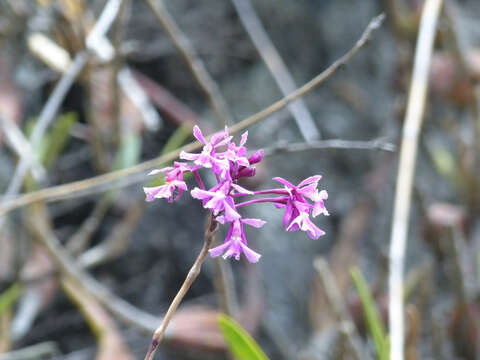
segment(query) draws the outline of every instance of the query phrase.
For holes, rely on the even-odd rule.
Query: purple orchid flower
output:
[[[313,217],[320,215],[329,216],[324,202],[328,197],[327,191],[317,189],[321,175],[312,176],[302,181],[296,186],[281,177],[272,178],[284,186],[283,188],[253,191],[244,188],[237,183],[241,178],[255,176],[255,165],[263,159],[263,150],[258,150],[247,158],[247,150],[245,146],[248,136],[248,132],[243,133],[238,146],[232,139],[226,126],[224,131],[216,133],[207,141],[198,126],[194,126],[193,133],[195,138],[204,145],[200,154],[181,152],[180,158],[193,161],[194,165],[175,161],[174,166],[152,171],[149,175],[165,173],[165,185],[144,188],[147,202],[160,198],[165,198],[171,203],[174,199],[174,195],[177,190],[176,201],[187,188],[186,184],[183,180],[183,173],[192,172],[199,186],[190,191],[192,197],[201,200],[203,207],[211,211],[216,221],[222,224],[230,223],[228,234],[223,244],[209,250],[211,256],[215,257],[223,254],[224,258],[234,258],[239,260],[242,252],[249,262],[258,262],[261,255],[249,248],[243,230],[243,223],[258,228],[264,225],[265,221],[258,219],[244,219],[239,212],[239,208],[254,204],[267,202],[273,203],[275,207],[285,209],[283,220],[283,226],[286,231],[304,230],[311,238],[316,239],[326,233],[320,229],[310,220],[310,212]],[[217,180],[217,184],[210,189],[206,189],[199,172],[199,168],[206,168],[213,172]],[[253,196],[253,199],[241,202],[237,199],[244,196]],[[274,195],[274,197],[257,197],[260,195]]]
[[[329,215],[324,205],[324,201],[328,196],[327,192],[323,190],[319,193],[317,189],[318,182],[321,178],[320,174],[308,178],[300,182],[298,186],[293,185],[288,181],[280,177],[272,178],[277,181],[285,185],[285,190],[288,194],[288,198],[285,205],[281,204],[276,206],[286,208],[283,220],[283,226],[288,231],[292,231],[301,230],[306,232],[312,239],[316,239],[326,233],[309,220],[310,209],[313,209],[313,218],[320,214]],[[304,197],[306,197],[314,201],[313,205],[309,204]]]
[[[199,154],[188,153],[183,150],[180,154],[180,158],[186,160],[194,161],[194,163],[200,166],[207,168],[211,168],[214,166],[220,169],[227,169],[229,164],[226,160],[216,155],[216,148],[225,145],[229,144],[231,137],[229,137],[227,130],[214,134],[211,138],[209,142],[207,142],[202,133],[199,127],[195,125],[193,132],[194,135],[197,140],[204,144],[204,146],[201,153]]]
[[[175,162],[173,167],[164,167],[166,168],[152,170],[148,175],[154,175],[166,172],[165,179],[165,184],[160,186],[152,187],[144,187],[144,191],[146,195],[146,201],[149,202],[159,198],[164,198],[168,199],[168,202],[172,202],[174,193],[178,188],[178,194],[174,200],[178,200],[181,196],[183,191],[188,189],[186,184],[183,180],[183,173],[187,172],[192,171],[192,168],[187,164],[180,162]]]
[[[227,221],[233,221],[237,220],[241,218],[240,214],[236,211],[234,202],[232,197],[228,195],[228,191],[230,187],[230,183],[226,182],[223,185],[214,191],[210,191],[204,190],[198,188],[194,188],[191,192],[192,197],[204,201],[204,207],[211,210],[216,217],[221,211],[224,211]]]
[[[242,252],[250,263],[256,263],[260,259],[261,255],[251,249],[247,246],[247,242],[243,228],[243,224],[247,224],[260,229],[266,222],[258,219],[238,219],[231,223],[229,231],[223,244],[209,250],[209,252],[212,257],[216,257],[222,254],[224,259],[233,257],[238,261]],[[228,220],[223,217],[218,217],[217,219],[221,224]]]
[[[181,197],[183,190],[187,190],[187,186],[185,182],[176,180],[172,180],[174,181],[168,183],[164,185],[153,187],[144,187],[144,191],[146,195],[146,201],[149,202],[160,198],[164,198],[168,199],[168,202],[172,202],[174,193],[177,188],[178,190],[178,194],[175,198],[176,201]]]
[[[241,135],[241,140],[238,146],[233,142],[229,143],[227,151],[224,154],[224,158],[232,162],[238,166],[249,167],[250,164],[246,156],[247,151],[244,145],[246,143],[248,136],[248,131]]]

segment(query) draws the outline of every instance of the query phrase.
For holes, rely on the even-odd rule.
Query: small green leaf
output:
[[[185,142],[191,135],[192,131],[192,127],[188,124],[183,124],[175,130],[173,134],[169,138],[167,142],[163,148],[161,154],[163,155],[168,153],[181,147]]]
[[[240,324],[225,314],[220,314],[218,317],[218,324],[230,350],[236,360],[267,360],[269,359],[252,337],[244,330]]]
[[[115,158],[114,163],[113,169],[117,170],[129,167],[135,165],[139,160],[141,152],[142,143],[141,136],[136,133],[130,133],[121,137],[120,145]]]
[[[13,305],[20,295],[22,291],[21,286],[16,283],[15,283],[0,295],[0,315],[1,315]]]
[[[355,267],[350,270],[350,272],[360,298],[368,330],[374,342],[377,354],[379,360],[388,360],[389,354],[389,341],[383,322],[371,293],[365,280],[357,268]]]
[[[46,136],[48,143],[44,148],[44,154],[42,154],[41,161],[47,168],[51,166],[56,160],[62,151],[67,142],[67,141],[70,136],[70,131],[72,127],[77,121],[77,113],[70,112],[60,115],[54,123],[51,129]]]
[[[166,154],[179,148],[185,143],[187,139],[191,136],[192,128],[189,124],[184,124],[176,129],[172,135],[171,135],[166,143],[163,148],[161,152],[162,155]],[[149,182],[148,186],[162,186],[165,182],[162,176],[161,177],[153,178]],[[191,173],[185,173],[184,176],[184,180],[187,180],[191,175]],[[168,166],[169,162],[161,165],[164,166]]]
[[[70,130],[77,121],[77,113],[70,112],[58,116],[58,117],[53,124],[50,130],[42,137],[34,150],[34,154],[38,162],[48,168],[53,164],[60,154],[64,147],[70,135]],[[25,131],[28,137],[30,138],[38,118],[35,117],[28,120],[25,127]]]

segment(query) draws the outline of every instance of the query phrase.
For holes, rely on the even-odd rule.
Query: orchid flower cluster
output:
[[[152,201],[159,198],[165,198],[170,202],[179,199],[184,191],[188,190],[187,185],[184,180],[184,173],[191,172],[199,185],[190,191],[192,197],[202,201],[203,207],[211,211],[216,221],[222,224],[229,224],[229,230],[223,244],[209,250],[210,256],[215,257],[221,255],[226,259],[233,257],[239,261],[242,252],[249,262],[258,262],[261,255],[248,247],[243,227],[247,225],[260,228],[267,222],[259,219],[245,218],[239,213],[240,208],[259,203],[271,202],[277,208],[285,210],[283,218],[283,228],[287,231],[304,230],[312,239],[316,239],[326,233],[320,229],[311,221],[310,216],[329,215],[324,202],[329,197],[325,190],[318,191],[317,186],[322,176],[318,175],[312,176],[302,181],[296,186],[281,177],[275,177],[274,180],[280,183],[284,187],[258,191],[251,191],[239,185],[238,181],[242,178],[255,176],[255,165],[263,159],[263,150],[259,150],[248,157],[245,145],[248,135],[248,131],[243,134],[238,145],[232,140],[227,127],[221,132],[215,134],[207,141],[198,126],[194,126],[193,133],[194,137],[204,145],[201,153],[197,154],[181,151],[180,159],[191,161],[191,165],[184,162],[175,162],[174,166],[151,171],[149,175],[165,173],[165,185],[150,187],[145,187],[146,201]],[[210,189],[206,188],[199,172],[201,168],[211,169],[218,183]],[[252,199],[240,201],[246,197],[253,197]]]

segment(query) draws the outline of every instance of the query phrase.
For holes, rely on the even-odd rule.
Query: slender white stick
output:
[[[418,146],[418,140],[423,118],[426,100],[426,94],[430,64],[436,30],[436,24],[443,0],[426,0],[423,10],[416,47],[413,72],[408,101],[406,116],[403,131],[395,197],[390,245],[389,304],[390,360],[404,360],[404,315],[403,292],[403,282],[404,262],[408,229],[408,225],[413,179]]]
[[[285,63],[269,37],[259,18],[256,13],[254,8],[249,0],[231,0],[244,27],[269,70],[282,93],[285,96],[296,90],[297,87]],[[304,101],[300,98],[290,104],[288,107],[295,120],[304,140],[309,141],[320,139],[320,133]]]
[[[62,77],[55,87],[47,102],[43,108],[34,129],[30,140],[32,148],[35,149],[53,120],[67,93],[87,61],[87,52],[80,52],[75,57]],[[88,47],[95,45],[101,40],[111,25],[119,9],[122,0],[109,0],[93,29],[89,34],[86,40]],[[15,170],[14,174],[5,194],[5,198],[17,194],[21,187],[24,178],[32,164],[31,159],[26,156],[22,156]]]

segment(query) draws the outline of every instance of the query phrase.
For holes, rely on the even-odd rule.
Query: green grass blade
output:
[[[356,267],[351,269],[351,275],[359,295],[363,310],[367,327],[370,334],[374,342],[377,354],[379,360],[388,360],[389,348],[389,343],[387,334],[383,322],[368,286],[365,280],[357,268]]]
[[[184,124],[175,130],[175,132],[171,135],[161,151],[161,154],[166,154],[174,150],[179,148],[191,137],[192,131],[192,127],[188,124]],[[162,186],[165,182],[163,176],[161,177],[156,177],[149,181],[148,186]],[[191,176],[191,173],[185,173],[184,176],[184,180],[188,180]],[[169,166],[167,162],[162,166]]]
[[[192,133],[192,127],[188,124],[183,124],[175,130],[173,134],[169,138],[167,142],[164,146],[161,153],[163,155],[168,153],[179,148],[191,137]]]
[[[15,283],[0,295],[0,316],[13,305],[20,295],[22,291],[22,290],[21,286],[16,283]]]
[[[73,126],[77,121],[77,113],[70,112],[60,115],[54,123],[51,128],[47,135],[48,140],[48,144],[45,148],[45,152],[42,157],[42,163],[44,163],[46,168],[49,168],[56,161],[63,150],[70,136],[70,131]]]
[[[269,359],[252,337],[243,329],[241,325],[227,315],[221,314],[218,317],[218,324],[230,350],[236,360],[267,360]]]
[[[119,147],[113,165],[113,169],[116,170],[123,169],[137,164],[140,158],[142,146],[142,139],[140,135],[132,132],[128,134],[121,137]]]

